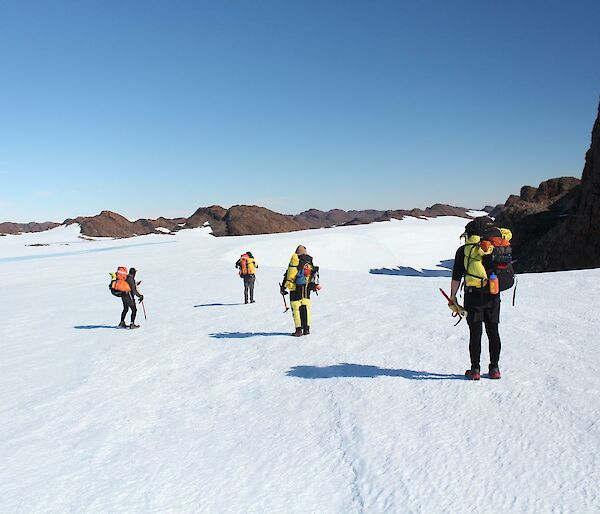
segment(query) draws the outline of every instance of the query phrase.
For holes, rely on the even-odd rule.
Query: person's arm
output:
[[[452,298],[456,297],[463,276],[465,271],[464,266],[464,246],[460,246],[457,251],[455,255],[452,273],[451,285],[450,292],[450,297]]]
[[[458,292],[458,290],[460,286],[460,280],[452,280],[451,283],[451,289],[450,294],[451,298],[456,296]]]
[[[235,266],[236,268],[240,268],[241,266],[241,261],[239,258],[238,260],[235,264]]]
[[[128,276],[127,281],[130,286],[131,291],[132,295],[136,296],[137,297],[141,300],[143,299],[143,295],[140,294],[137,289],[137,285],[134,277]]]

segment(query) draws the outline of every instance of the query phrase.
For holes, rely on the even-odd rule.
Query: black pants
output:
[[[465,307],[468,312],[467,320],[470,332],[469,345],[470,358],[472,367],[480,368],[481,342],[484,324],[489,342],[490,367],[498,367],[501,348],[501,342],[498,329],[499,324],[500,302],[500,295],[493,295],[474,289],[467,289],[465,292]]]
[[[251,302],[255,301],[254,300],[254,294],[255,274],[243,275],[244,287],[244,298],[247,304],[249,297]]]
[[[470,334],[469,347],[470,358],[472,367],[480,368],[480,364],[481,344],[483,328],[483,322],[469,323]],[[485,327],[489,343],[490,367],[498,367],[501,348],[501,343],[498,328],[498,323],[485,323]]]
[[[135,301],[131,294],[132,293],[125,293],[122,297],[123,306],[123,310],[121,316],[121,323],[125,323],[125,318],[130,308],[131,310],[131,321],[132,325],[135,321],[135,318],[137,313],[137,309]]]

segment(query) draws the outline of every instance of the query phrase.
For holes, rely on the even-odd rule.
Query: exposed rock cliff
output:
[[[494,210],[499,225],[510,227],[514,234],[513,246],[517,260],[516,269],[521,272],[526,271],[551,271],[600,267],[600,109],[593,128],[591,146],[587,153],[581,181],[570,177],[550,180],[542,183],[537,189],[526,185],[519,196],[511,196],[502,208]]]

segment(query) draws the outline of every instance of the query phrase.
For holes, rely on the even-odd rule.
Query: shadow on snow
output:
[[[206,304],[201,304],[193,306],[196,308],[208,307],[227,306],[231,306],[244,305],[244,303],[210,303]]]
[[[399,266],[393,269],[388,268],[370,269],[370,274],[375,274],[392,275],[414,277],[451,277],[454,259],[441,260],[438,266],[440,268],[445,268],[435,270],[423,269],[419,271],[411,267],[405,267]]]
[[[313,366],[295,366],[286,372],[287,376],[309,379],[348,378],[374,378],[380,376],[385,376],[398,377],[413,380],[465,380],[465,375],[434,373],[404,369],[391,369],[381,368],[377,366],[345,363],[323,367]]]
[[[211,338],[222,339],[242,339],[254,337],[284,336],[290,336],[290,333],[282,332],[223,332],[219,333],[208,334]]]
[[[117,329],[121,328],[117,326],[101,325],[80,325],[72,327],[75,329],[82,330],[103,329]]]

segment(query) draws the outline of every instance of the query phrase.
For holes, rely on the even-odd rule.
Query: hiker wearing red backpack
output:
[[[245,304],[251,303],[255,303],[254,296],[254,288],[256,276],[256,270],[258,266],[251,252],[248,251],[241,255],[235,265],[239,270],[239,274],[244,282],[244,294]]]
[[[452,274],[451,293],[449,307],[455,314],[464,314],[456,299],[462,279],[464,278],[464,309],[467,313],[467,321],[470,333],[469,348],[471,366],[464,375],[471,380],[480,380],[480,365],[481,343],[484,325],[488,337],[490,358],[488,378],[493,379],[500,379],[499,361],[501,348],[501,342],[499,333],[500,303],[500,292],[511,288],[515,281],[510,240],[512,236],[510,230],[496,227],[492,219],[486,216],[473,219],[465,226],[465,243],[456,252]]]
[[[141,303],[144,297],[137,289],[138,282],[136,282],[135,277],[137,272],[135,268],[131,268],[128,273],[126,267],[120,266],[117,271],[114,280],[111,281],[110,288],[112,293],[122,299],[123,309],[121,316],[121,320],[118,326],[122,328],[136,329],[140,327],[135,322],[137,311],[135,300],[136,296]],[[131,321],[128,326],[125,322],[125,318],[129,310],[131,310]]]

